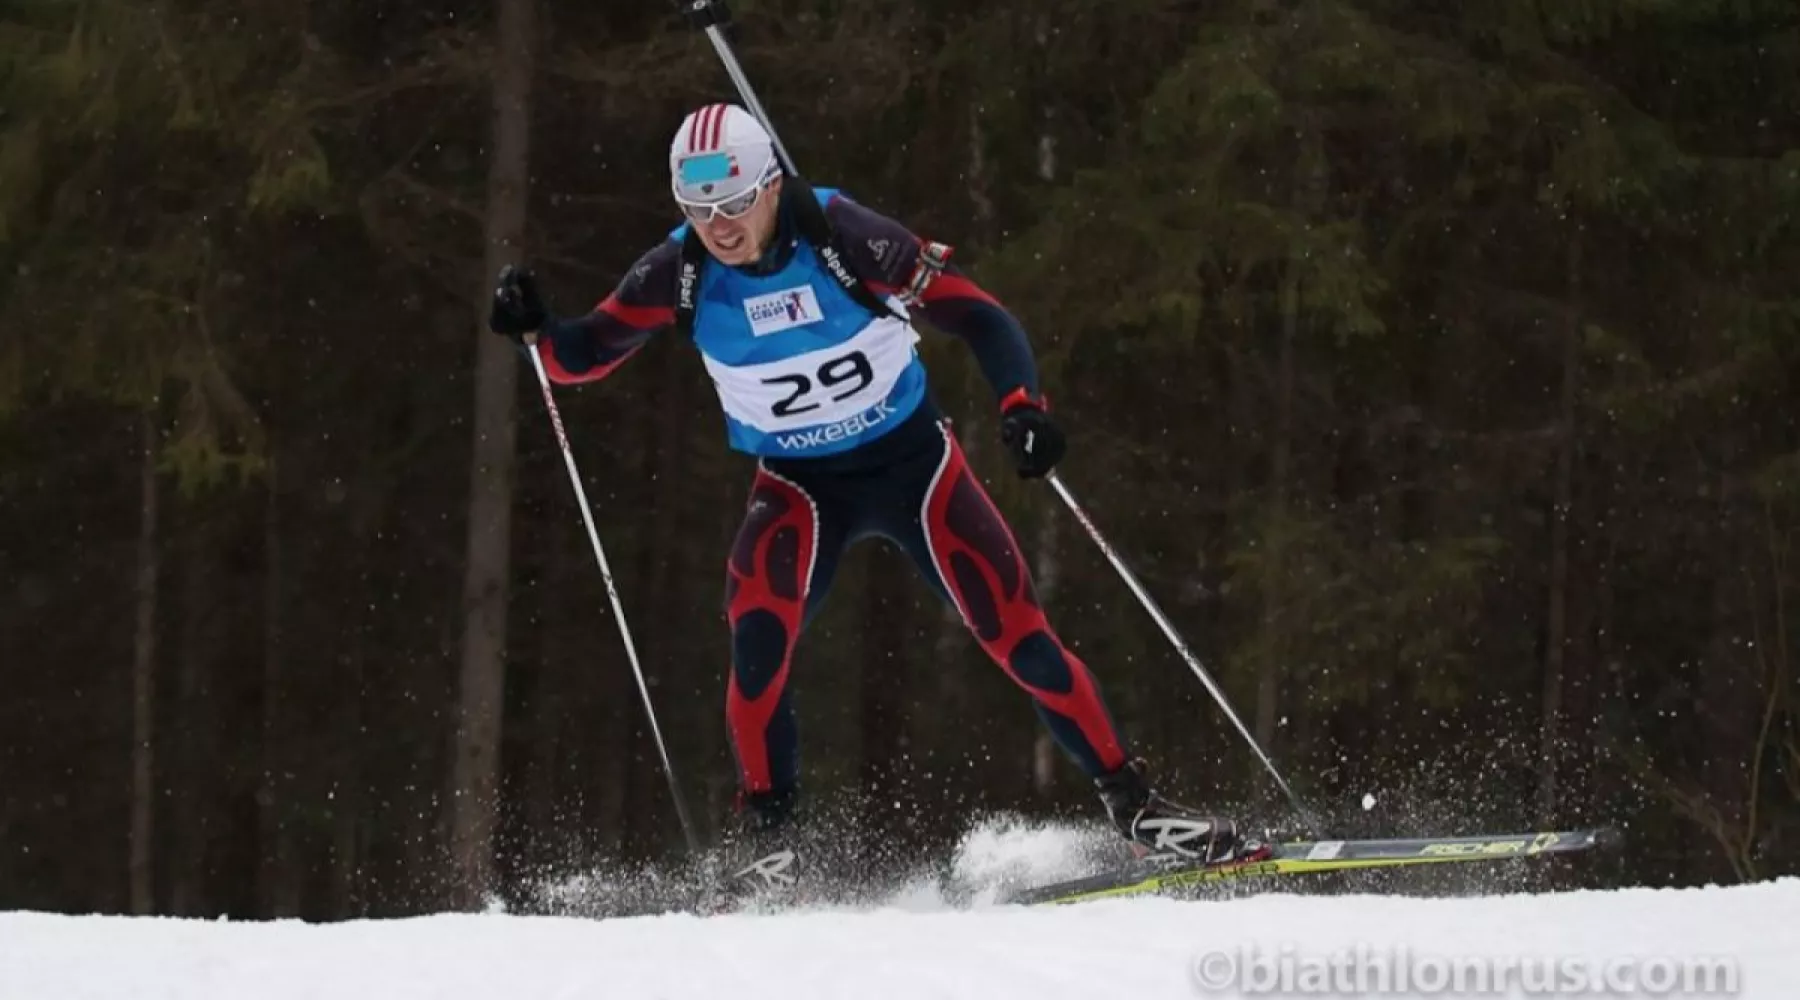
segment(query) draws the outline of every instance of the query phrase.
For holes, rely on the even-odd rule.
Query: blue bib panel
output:
[[[776,273],[756,276],[711,260],[702,270],[694,314],[693,338],[714,381],[726,418],[730,447],[757,456],[804,457],[838,454],[883,436],[915,412],[924,398],[926,375],[916,351],[918,335],[907,320],[905,306],[892,296],[886,301],[897,317],[874,317],[832,279],[808,241],[799,239],[786,266]],[[833,192],[822,188],[815,192],[823,205]],[[671,233],[677,240],[686,237],[686,225]]]

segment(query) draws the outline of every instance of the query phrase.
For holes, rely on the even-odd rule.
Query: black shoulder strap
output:
[[[783,178],[782,210],[790,213],[801,235],[814,248],[832,279],[860,306],[876,317],[895,317],[895,313],[853,271],[824,210],[810,185],[801,177],[790,175]],[[691,336],[699,291],[701,272],[709,254],[691,223],[681,246],[674,325],[685,336]]]
[[[895,316],[892,310],[866,286],[861,278],[855,274],[823,208],[809,184],[799,176],[788,176],[783,183],[783,201],[791,204],[794,217],[802,235],[812,245],[824,264],[828,273],[854,301],[878,318]]]
[[[709,255],[702,241],[690,223],[682,243],[678,266],[675,313],[675,325],[682,337],[691,337],[699,292],[701,269]]]

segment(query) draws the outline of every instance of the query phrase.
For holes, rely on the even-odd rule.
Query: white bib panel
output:
[[[876,318],[849,340],[767,363],[730,366],[702,352],[704,363],[715,384],[723,408],[729,417],[765,434],[794,431],[851,418],[888,397],[913,360],[919,336],[907,321],[890,317]]]

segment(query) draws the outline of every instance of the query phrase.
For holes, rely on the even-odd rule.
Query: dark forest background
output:
[[[1627,834],[1624,854],[1565,875],[1588,884],[1692,884],[1800,872],[1800,575],[1800,289],[1800,9],[1789,0],[855,0],[737,0],[737,52],[802,169],[942,241],[1027,323],[1072,449],[1061,471],[1295,783],[1347,832],[1427,833],[1612,822]],[[492,273],[507,260],[534,260],[563,312],[587,309],[672,223],[664,150],[684,112],[734,94],[708,43],[657,0],[0,0],[0,907],[327,918],[465,906],[596,859],[669,857],[682,841],[613,619],[528,365],[481,327]],[[795,667],[809,787],[929,848],[991,810],[1095,818],[1091,788],[1044,743],[1029,707],[892,551],[856,549]],[[710,836],[734,790],[724,728],[723,562],[752,467],[727,451],[710,385],[692,348],[665,335],[607,382],[558,395],[686,795]],[[992,395],[960,343],[926,331],[935,388],[1031,557],[1054,621],[1095,669],[1119,719],[1170,791],[1254,818],[1280,816],[1256,761],[1050,491],[1013,478],[997,445]]]

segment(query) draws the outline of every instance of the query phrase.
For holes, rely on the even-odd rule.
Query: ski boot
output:
[[[1240,836],[1234,823],[1167,800],[1151,789],[1143,773],[1143,762],[1135,760],[1096,780],[1097,791],[1112,823],[1132,845],[1133,853],[1140,859],[1167,859],[1211,865],[1253,860],[1269,851],[1268,844]]]
[[[724,835],[718,855],[720,865],[702,895],[701,908],[704,912],[722,912],[739,909],[761,902],[782,902],[794,900],[803,884],[806,868],[801,851],[792,837],[790,827],[798,795],[793,790],[738,795],[736,816]]]

